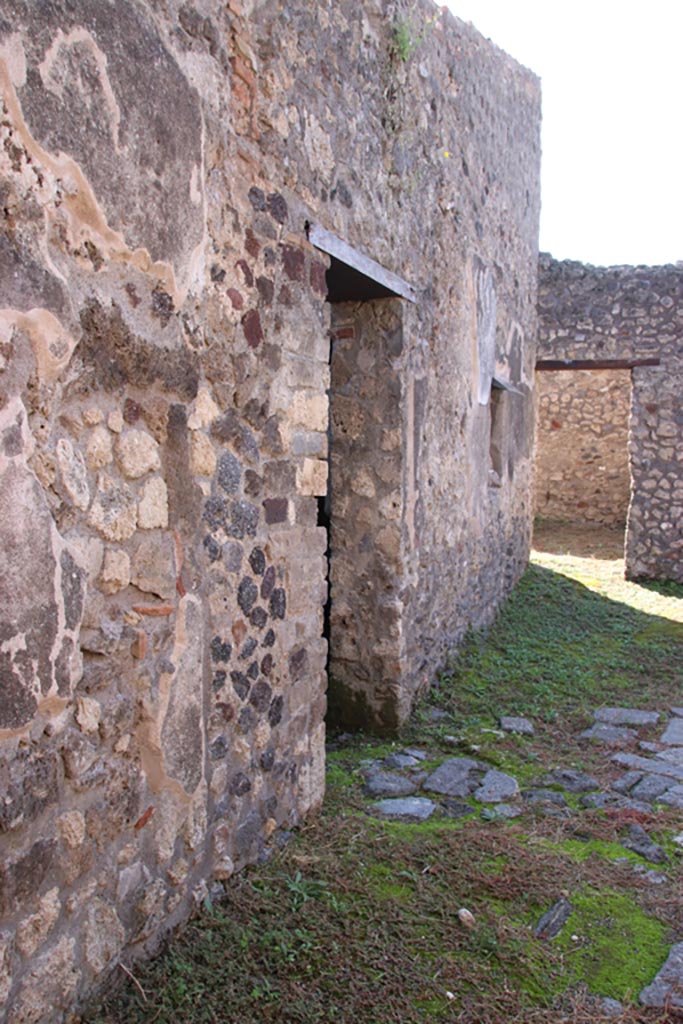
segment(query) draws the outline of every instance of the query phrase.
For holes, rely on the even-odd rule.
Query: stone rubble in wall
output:
[[[592,809],[617,809],[651,814],[656,805],[683,809],[683,708],[671,707],[665,725],[659,711],[620,707],[602,707],[594,710],[594,725],[577,736],[577,743],[592,743],[605,750],[607,762],[626,770],[604,790],[596,778],[578,769],[559,767],[547,772],[534,787],[521,789],[515,776],[492,768],[487,762],[470,756],[447,757],[428,773],[423,766],[429,752],[421,749],[403,749],[364,766],[364,794],[369,799],[368,812],[383,819],[420,823],[433,817],[456,818],[479,815],[483,821],[499,822],[522,817],[526,812],[564,819]],[[641,1004],[657,1007],[683,1007],[683,942],[672,946],[669,957],[656,977],[640,994]],[[667,865],[670,858],[662,846],[652,840],[643,825],[630,823],[620,845],[652,865]],[[547,940],[557,935],[572,914],[571,903],[564,897],[540,918],[534,934]],[[504,716],[500,719],[501,730],[527,737],[534,736],[533,723],[524,717]],[[635,862],[632,869],[652,885],[664,885],[669,881],[667,874]],[[642,729],[652,730],[664,726],[656,741],[638,739]],[[638,754],[615,748],[637,744],[646,753]],[[569,804],[565,792],[578,797],[576,810]],[[683,832],[673,840],[683,849]]]

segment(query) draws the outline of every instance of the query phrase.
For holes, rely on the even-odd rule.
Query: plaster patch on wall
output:
[[[479,404],[484,406],[489,404],[492,378],[495,366],[496,356],[497,302],[494,280],[490,268],[485,265],[476,257],[472,264],[472,272],[474,280],[476,319],[476,341],[477,399]]]
[[[81,666],[78,637],[83,610],[84,574],[56,529],[43,490],[27,464],[24,440],[28,433],[25,410],[20,399],[14,398],[0,413],[0,437],[4,437],[4,447],[0,457],[0,519],[4,525],[0,537],[3,571],[0,581],[0,656],[4,686],[0,712],[0,728],[14,729],[28,724],[37,712],[39,703],[44,698],[68,695],[80,676]]]
[[[87,243],[96,246],[101,255],[116,263],[129,264],[157,280],[180,306],[191,288],[201,277],[205,236],[205,206],[201,187],[203,162],[203,127],[197,106],[198,133],[196,153],[186,152],[179,156],[186,171],[189,205],[196,209],[195,222],[175,232],[176,243],[169,259],[154,259],[147,246],[132,247],[126,242],[123,210],[116,211],[121,228],[114,228],[102,202],[84,168],[73,155],[62,150],[55,153],[41,143],[29,127],[17,89],[30,93],[33,115],[44,116],[33,92],[26,87],[25,54],[21,56],[21,45],[13,34],[0,45],[0,86],[14,133],[33,163],[52,184],[52,201],[44,206],[45,236],[41,243],[41,251],[50,270],[64,281],[64,276],[50,258],[48,241],[52,224],[67,217],[71,249],[76,250]],[[62,102],[65,88],[72,103],[77,92],[86,106],[93,101],[92,91],[87,91],[76,71],[84,57],[75,53],[79,47],[93,57],[103,105],[107,111],[112,143],[112,156],[125,163],[131,159],[131,141],[126,148],[121,141],[121,111],[109,73],[107,57],[86,28],[79,26],[65,33],[59,28],[38,68],[40,80],[47,94]],[[69,67],[63,66],[69,52],[79,58]],[[169,222],[155,228],[163,235],[169,237]],[[187,94],[195,104],[196,96],[186,83]],[[137,137],[127,126],[129,141]],[[172,183],[176,188],[184,184],[180,178]]]
[[[168,669],[160,673],[158,699],[154,705],[148,705],[139,735],[141,757],[148,784],[155,794],[167,789],[180,798],[183,807],[200,782],[203,772],[204,750],[204,736],[201,680],[202,676],[203,626],[201,603],[192,595],[186,595],[177,602],[174,648],[166,662]]]
[[[12,33],[0,42],[0,60],[6,65],[10,80],[15,87],[20,88],[26,83],[27,65],[25,51],[20,33]]]
[[[51,384],[59,378],[68,365],[77,343],[71,334],[49,310],[36,308],[23,312],[13,309],[5,308],[0,310],[0,331],[4,340],[11,341],[17,330],[22,331],[29,339],[34,356],[39,381]]]
[[[313,113],[308,112],[304,114],[305,122],[304,144],[312,170],[319,172],[326,181],[330,181],[335,164],[335,158],[330,145],[328,134],[323,128],[319,121]]]

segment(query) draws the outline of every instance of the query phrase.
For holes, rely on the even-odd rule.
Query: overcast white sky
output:
[[[541,248],[560,258],[576,259],[595,264],[638,263],[655,264],[683,260],[683,0],[570,0],[449,0],[448,5],[457,16],[472,22],[483,33],[541,77],[543,91]]]

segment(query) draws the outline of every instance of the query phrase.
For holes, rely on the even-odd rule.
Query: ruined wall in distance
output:
[[[597,268],[570,261],[558,262],[543,253],[540,262],[539,285],[539,359],[659,359],[659,366],[637,366],[631,371],[632,397],[629,425],[629,457],[632,494],[628,513],[626,543],[626,573],[629,578],[683,579],[683,414],[680,398],[681,373],[683,366],[683,266]],[[550,373],[553,387],[560,391],[565,373]],[[549,441],[539,436],[539,453]]]

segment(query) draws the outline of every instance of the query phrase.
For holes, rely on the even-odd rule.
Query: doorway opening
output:
[[[323,624],[328,645],[328,725],[381,730],[394,728],[399,716],[395,687],[400,675],[401,640],[400,561],[403,462],[400,358],[403,348],[403,301],[416,302],[415,290],[406,282],[317,225],[308,225],[308,239],[331,258],[326,280],[331,312],[328,494],[318,499],[318,525],[328,531],[328,599]]]
[[[549,530],[556,538],[555,544],[572,545],[575,552],[599,548],[614,555],[616,549],[623,554],[626,527],[633,486],[629,450],[632,397],[632,370],[646,360],[607,360],[541,360],[536,366],[538,401],[535,460],[535,542],[548,543]]]

